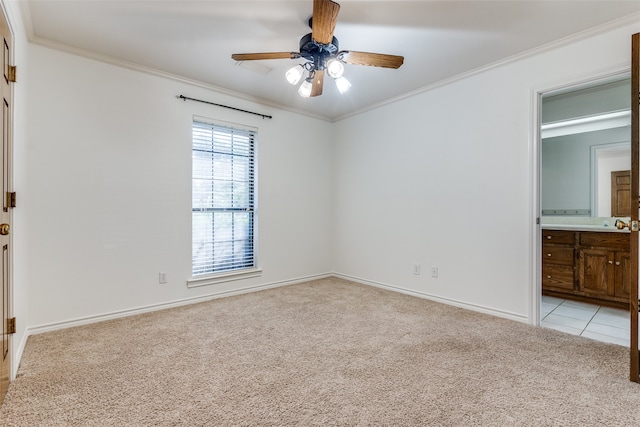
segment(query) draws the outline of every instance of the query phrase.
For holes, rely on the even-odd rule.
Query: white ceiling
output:
[[[108,60],[123,61],[204,83],[251,99],[330,120],[334,120],[447,79],[617,19],[628,19],[630,15],[640,13],[640,0],[492,1],[378,1],[338,0],[341,6],[335,33],[342,49],[382,53],[405,56],[404,66],[396,70],[347,64],[345,74],[352,84],[352,90],[341,96],[329,78],[325,81],[324,93],[321,97],[302,99],[284,77],[285,71],[300,60],[247,61],[240,65],[230,58],[232,53],[283,51],[298,51],[300,38],[310,31],[307,22],[312,10],[312,0],[249,1],[239,0],[230,1],[150,0],[134,1],[112,0],[42,0],[22,2],[27,29],[32,42]]]

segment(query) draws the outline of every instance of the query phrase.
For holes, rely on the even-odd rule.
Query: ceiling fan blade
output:
[[[312,97],[321,95],[322,94],[323,86],[324,74],[324,70],[318,70],[316,71],[315,71],[312,83],[312,88],[310,96]]]
[[[297,52],[264,52],[262,53],[252,53],[232,54],[232,59],[237,61],[258,60],[281,59],[295,59],[300,57],[300,54]]]
[[[350,64],[391,68],[398,69],[403,63],[405,57],[401,56],[365,52],[351,51],[341,51],[342,58],[346,63]]]
[[[312,20],[312,38],[317,42],[323,44],[328,44],[332,41],[340,7],[339,4],[331,0],[314,0]]]

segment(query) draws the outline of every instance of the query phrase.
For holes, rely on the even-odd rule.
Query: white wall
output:
[[[332,150],[326,136],[330,133],[330,123],[238,99],[184,83],[33,45],[29,51],[29,144],[28,148],[29,226],[29,326],[36,331],[70,321],[252,287],[290,281],[331,272],[331,175],[328,167]],[[263,272],[261,277],[190,289],[185,286],[191,271],[191,124],[193,115],[258,127],[258,259]],[[179,94],[273,115],[272,120],[195,102],[177,100]],[[168,284],[158,285],[159,271],[167,272]]]
[[[531,180],[537,167],[537,144],[534,140],[536,93],[571,84],[630,68],[630,34],[640,31],[637,19],[633,24],[486,70],[383,107],[336,123],[334,130],[335,265],[337,273],[376,285],[384,285],[521,320],[534,320],[535,232],[534,222],[537,206],[537,181]],[[439,267],[439,278],[430,278],[430,266]],[[421,263],[422,275],[413,275],[413,263]]]
[[[27,191],[15,215],[25,237],[15,281],[28,283],[27,317],[32,332],[67,325],[74,321],[262,285],[286,283],[331,272],[376,285],[384,285],[521,320],[530,319],[533,278],[534,215],[537,204],[536,162],[538,146],[534,139],[535,93],[629,68],[630,35],[640,30],[638,23],[487,70],[363,114],[332,124],[225,95],[190,84],[143,73],[33,45],[28,47],[27,108],[15,133],[22,146],[15,156],[23,169],[16,172],[16,186]],[[259,255],[262,277],[189,290],[184,283],[190,273],[190,126],[193,115],[259,127]],[[179,93],[274,115],[268,120],[202,104],[177,101]],[[158,285],[158,271],[167,271],[169,283]],[[439,278],[430,278],[430,266],[439,267]],[[421,263],[422,275],[413,275],[413,263]]]

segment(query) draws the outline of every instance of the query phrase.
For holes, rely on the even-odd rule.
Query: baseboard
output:
[[[188,298],[122,310],[58,322],[39,325],[28,327],[25,335],[23,347],[25,345],[28,336],[72,327],[85,325],[130,316],[187,305],[203,302],[219,298],[232,296],[274,288],[296,284],[309,281],[332,277],[333,273],[322,273],[324,274],[313,275],[241,288],[228,291],[216,292],[196,297]],[[21,356],[16,359],[20,360]]]
[[[28,338],[32,335],[115,319],[207,301],[219,298],[238,295],[311,281],[325,278],[334,277],[358,283],[422,298],[499,317],[526,323],[530,320],[525,316],[497,309],[442,297],[405,288],[336,272],[329,272],[321,274],[313,275],[273,282],[226,291],[210,293],[205,295],[144,306],[63,321],[28,327],[20,343],[16,354],[17,364],[20,360]]]
[[[361,278],[340,273],[334,272],[333,276],[339,278],[362,284],[384,289],[437,302],[478,312],[512,320],[524,323],[529,323],[529,317],[511,312],[500,310],[490,307],[478,305],[421,292],[397,286]]]
[[[425,299],[478,312],[512,320],[527,323],[529,319],[525,316],[514,313],[446,298],[401,287],[336,272],[329,272],[321,274],[313,275],[241,288],[228,291],[216,292],[196,297],[188,298],[107,313],[29,327],[25,331],[15,354],[12,376],[14,379],[29,336],[47,332],[95,323],[120,318],[156,311],[203,302],[215,299],[243,294],[301,283],[308,281],[334,277],[362,284]]]
[[[11,366],[10,381],[15,380],[21,359],[24,352],[29,335],[28,327],[22,335],[21,340],[12,356],[13,357]],[[15,346],[15,341],[11,343]]]

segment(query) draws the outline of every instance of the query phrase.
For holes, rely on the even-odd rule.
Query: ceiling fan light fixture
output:
[[[312,89],[312,80],[311,78],[307,78],[298,89],[298,93],[301,97],[306,98],[310,97]]]
[[[336,85],[340,93],[343,94],[347,92],[350,88],[351,84],[345,77],[341,76],[335,79]]]
[[[344,72],[344,66],[341,61],[336,58],[332,58],[327,61],[326,67],[328,75],[333,78],[336,79],[342,76]]]
[[[284,59],[307,60],[304,64],[297,65],[286,71],[285,77],[290,84],[295,85],[303,79],[305,70],[309,74],[298,89],[298,93],[303,97],[316,97],[322,95],[325,74],[334,79],[341,95],[350,89],[351,84],[343,75],[345,64],[371,66],[396,69],[404,63],[404,56],[346,50],[340,51],[338,40],[334,35],[340,6],[335,0],[313,0],[313,17],[308,21],[312,31],[301,38],[299,44],[299,52],[272,52],[250,53],[235,53],[231,55],[233,60],[240,61]]]
[[[288,82],[292,85],[296,85],[300,80],[303,74],[304,70],[302,66],[302,65],[299,64],[289,69],[285,74],[285,76]]]

